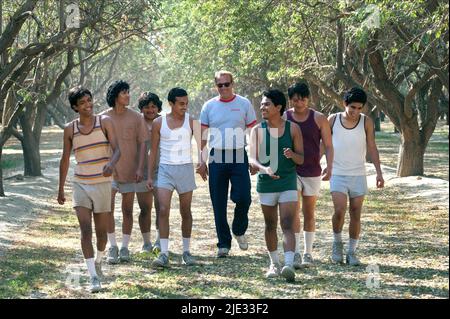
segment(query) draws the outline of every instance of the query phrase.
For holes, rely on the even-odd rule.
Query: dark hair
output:
[[[68,99],[71,107],[74,111],[78,113],[79,112],[73,108],[76,106],[77,106],[78,100],[87,95],[91,97],[92,99],[92,94],[88,89],[81,86],[78,86],[74,87],[69,90]]]
[[[367,96],[365,92],[362,88],[358,87],[354,87],[344,93],[344,98],[345,106],[354,102],[365,104],[366,104],[367,100]]]
[[[138,100],[138,107],[141,112],[143,108],[149,104],[152,103],[158,108],[158,113],[162,111],[162,102],[156,94],[149,92],[143,92],[140,96]]]
[[[267,97],[268,98],[272,101],[275,106],[280,105],[282,106],[280,110],[280,115],[283,115],[284,112],[286,107],[286,99],[284,94],[280,90],[272,89],[271,90],[265,91],[263,92],[263,96]]]
[[[169,102],[175,103],[176,101],[176,97],[183,97],[188,95],[188,93],[183,89],[179,87],[175,87],[170,90],[168,94],[168,98],[167,98]]]
[[[118,96],[120,92],[129,90],[129,84],[126,82],[122,80],[117,80],[110,85],[107,91],[106,98],[107,104],[111,107],[115,107],[115,101]]]
[[[297,82],[289,87],[288,90],[288,95],[289,99],[292,99],[296,93],[299,97],[304,98],[309,98],[310,96],[310,91],[308,86],[306,82]]]

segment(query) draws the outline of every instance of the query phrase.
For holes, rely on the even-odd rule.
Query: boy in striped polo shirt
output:
[[[69,101],[72,109],[79,114],[79,118],[67,124],[64,130],[63,145],[63,153],[60,161],[58,203],[62,205],[66,202],[64,191],[64,186],[69,168],[71,151],[74,150],[75,158],[77,163],[74,170],[73,187],[73,206],[77,215],[81,231],[81,244],[83,253],[91,279],[91,292],[98,292],[102,287],[98,276],[101,272],[101,263],[107,243],[107,233],[108,217],[111,211],[111,185],[113,169],[120,156],[119,146],[116,142],[113,126],[110,117],[94,114],[92,95],[90,91],[80,86],[70,89],[69,94]],[[92,216],[93,214],[97,240],[97,256],[95,260],[92,242]]]

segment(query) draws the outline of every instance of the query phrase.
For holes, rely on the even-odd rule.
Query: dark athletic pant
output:
[[[231,199],[236,205],[234,211],[234,216],[232,224],[232,231],[234,235],[241,236],[246,232],[248,225],[248,213],[251,202],[251,195],[250,191],[251,187],[249,171],[248,157],[244,149],[234,150],[224,150],[212,149],[210,153],[209,174],[209,190],[214,212],[215,223],[218,240],[218,248],[231,248],[231,242],[232,238],[229,225],[227,219],[227,213],[228,191],[229,185],[231,182]]]

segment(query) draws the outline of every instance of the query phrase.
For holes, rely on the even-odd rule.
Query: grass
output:
[[[218,260],[215,256],[212,211],[200,207],[207,207],[209,200],[205,185],[200,184],[200,188],[195,194],[193,250],[198,259],[199,265],[188,268],[180,265],[181,237],[179,229],[180,221],[175,211],[172,216],[171,235],[171,269],[156,272],[150,266],[153,254],[134,254],[132,262],[115,266],[104,265],[105,278],[103,291],[93,296],[86,291],[88,280],[79,247],[79,232],[76,219],[69,207],[55,207],[53,212],[44,213],[8,254],[8,258],[0,258],[0,298],[13,298],[47,297],[56,298],[232,298],[448,298],[448,210],[442,207],[433,207],[419,199],[411,199],[400,203],[397,199],[401,189],[394,188],[371,192],[365,204],[362,236],[359,251],[365,265],[361,267],[352,267],[331,264],[328,260],[331,244],[331,205],[327,189],[317,204],[317,231],[315,248],[316,268],[297,271],[297,283],[287,283],[280,279],[269,281],[264,278],[264,272],[268,264],[268,258],[264,244],[264,225],[260,210],[256,202],[252,205],[250,213],[250,247],[248,251],[240,251],[233,242],[232,257]],[[379,265],[380,273],[380,288],[370,290],[365,284],[370,272],[365,268],[369,264]],[[73,267],[81,272],[80,288],[65,284],[69,278],[67,271]],[[141,240],[136,228],[132,236],[131,251],[135,252],[139,250]],[[174,210],[178,209],[176,200],[173,206]]]
[[[88,280],[80,247],[78,223],[68,202],[65,206],[57,206],[52,198],[51,210],[43,211],[28,227],[26,231],[15,234],[14,247],[0,257],[0,298],[159,298],[163,299],[210,298],[409,298],[449,298],[448,207],[418,198],[401,199],[407,195],[406,190],[394,185],[381,190],[374,190],[368,195],[364,205],[361,242],[358,252],[365,266],[353,267],[330,264],[329,259],[332,239],[331,228],[332,205],[326,183],[316,209],[317,228],[314,256],[318,265],[314,268],[297,271],[297,282],[288,284],[282,279],[266,280],[264,274],[269,262],[264,240],[264,223],[254,186],[252,190],[253,201],[249,214],[249,228],[247,232],[250,243],[249,251],[240,251],[234,241],[229,259],[215,259],[215,231],[207,184],[197,179],[198,188],[194,193],[192,208],[193,218],[192,251],[198,260],[198,265],[188,268],[180,264],[182,246],[177,195],[173,198],[171,220],[171,269],[154,271],[150,265],[155,254],[138,254],[141,244],[135,205],[135,223],[130,245],[132,262],[113,266],[104,265],[103,291],[94,295],[87,292]],[[366,284],[370,274],[369,264],[379,266],[380,288],[368,288]],[[387,149],[394,148],[395,135],[386,134],[376,139],[380,146]],[[448,158],[448,146],[442,140],[430,145],[430,150],[438,153],[447,150],[440,158]],[[119,233],[121,219],[117,200],[116,207],[116,228]],[[43,149],[57,149],[51,143],[53,132],[44,138],[50,142]],[[389,156],[382,151],[384,165]],[[344,235],[348,230],[348,219],[344,227]],[[440,165],[448,167],[448,161]],[[228,212],[232,211],[231,203]]]

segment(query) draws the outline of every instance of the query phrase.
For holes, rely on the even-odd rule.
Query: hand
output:
[[[268,175],[273,179],[279,179],[280,177],[281,176],[275,175],[275,173],[273,171],[270,167],[265,167],[263,170],[263,174],[267,174]]]
[[[377,174],[376,178],[376,182],[377,188],[383,188],[384,186],[384,180],[382,176],[382,174]]]
[[[252,175],[253,175],[257,174],[259,170],[258,167],[255,166],[251,164],[249,164],[249,170],[251,174]]]
[[[143,179],[143,171],[142,169],[138,169],[136,172],[135,178],[136,182],[137,183],[141,182]]]
[[[291,159],[293,157],[294,153],[291,148],[284,148],[283,151],[284,156],[287,158]]]
[[[103,172],[102,174],[104,177],[108,177],[112,175],[113,171],[113,165],[110,164],[112,163],[110,163],[106,164],[103,168]]]
[[[65,198],[64,190],[59,190],[58,195],[58,196],[57,200],[60,205],[63,205],[64,204],[66,199]]]
[[[147,190],[148,188],[150,191],[153,190],[154,186],[153,188],[153,180],[152,178],[148,178],[147,182],[146,183]]]
[[[329,181],[331,177],[331,174],[332,170],[327,167],[323,169],[322,174],[322,181]]]
[[[207,179],[208,173],[208,169],[206,163],[202,162],[204,163],[201,163],[197,164],[196,171],[196,173],[200,175],[202,177],[203,181],[206,181]]]

